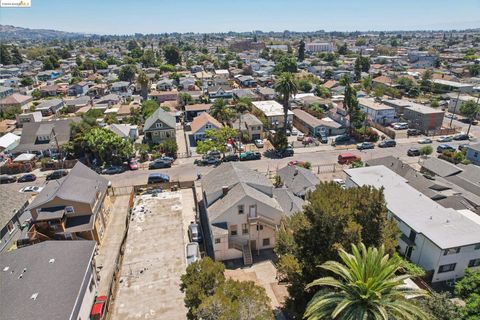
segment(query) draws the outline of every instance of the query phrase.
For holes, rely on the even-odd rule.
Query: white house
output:
[[[358,98],[359,104],[362,111],[367,115],[368,119],[380,124],[384,125],[389,123],[394,122],[396,113],[394,108],[390,106],[380,103],[376,102],[372,99],[366,98]]]
[[[283,106],[275,100],[269,100],[265,101],[256,101],[252,102],[253,106],[264,114],[267,118],[269,126],[268,130],[269,129],[283,128],[284,124],[284,113]],[[294,113],[290,110],[288,110],[288,114],[287,119],[288,126],[292,125],[294,117]]]
[[[138,127],[137,125],[123,124],[112,124],[106,127],[116,134],[120,137],[126,140],[131,139],[136,140],[139,136]]]
[[[456,210],[449,208],[445,208],[412,187],[407,180],[384,166],[373,166],[361,168],[344,170],[347,174],[346,187],[354,187],[368,185],[378,188],[384,187],[384,194],[390,216],[395,220],[402,233],[398,243],[399,253],[415,264],[423,268],[432,277],[431,282],[436,282],[454,279],[464,276],[466,268],[478,268],[480,264],[480,217],[469,210]]]

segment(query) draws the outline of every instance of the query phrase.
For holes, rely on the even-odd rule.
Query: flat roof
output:
[[[471,84],[458,82],[441,79],[433,79],[432,82],[435,83],[452,87],[459,88],[465,88],[472,87],[475,85]]]
[[[377,102],[372,99],[366,98],[359,98],[358,100],[359,104],[365,107],[375,110],[394,110],[394,108],[390,106],[380,103]]]
[[[440,109],[437,109],[426,106],[419,104],[412,104],[409,106],[404,108],[415,112],[416,112],[424,114],[428,114],[443,113],[445,112]]]
[[[378,188],[384,188],[384,194],[388,210],[418,233],[422,233],[441,249],[465,246],[480,243],[480,223],[476,220],[472,220],[470,216],[450,208],[445,208],[412,187],[407,180],[392,171],[383,165],[352,169],[345,169],[346,173],[354,183],[360,186],[368,185]]]
[[[256,101],[252,102],[253,105],[264,113],[267,117],[270,116],[281,116],[284,114],[283,107],[281,104],[274,100],[268,100],[264,101]],[[290,109],[288,112],[289,116],[294,114]]]

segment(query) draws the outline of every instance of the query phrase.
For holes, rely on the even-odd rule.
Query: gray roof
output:
[[[245,113],[247,114],[242,114],[238,120],[238,118],[233,122],[232,127],[234,128],[238,128],[239,126],[239,121],[241,121],[241,126],[242,128],[246,128],[247,124],[249,126],[262,126],[263,124],[256,116],[250,113]]]
[[[277,172],[285,186],[294,194],[298,196],[304,196],[309,191],[314,190],[320,181],[318,177],[310,170],[297,166],[286,166]]]
[[[159,107],[155,111],[150,117],[146,119],[144,126],[144,131],[149,130],[152,125],[158,120],[159,120],[171,128],[175,129],[176,128],[176,124],[175,117],[173,116],[168,112]]]
[[[475,151],[480,152],[480,143],[476,143],[478,144],[472,144],[467,146],[467,148]]]
[[[25,123],[23,125],[22,133],[19,145],[13,150],[13,153],[19,153],[29,151],[39,151],[51,149],[56,149],[56,143],[53,138],[49,143],[41,143],[37,142],[37,133],[49,128],[53,125],[59,146],[61,146],[69,141],[70,137],[70,124],[74,122],[79,122],[81,118],[72,118],[70,119],[63,119],[59,120]]]
[[[303,206],[306,202],[301,198],[296,196],[290,191],[286,188],[275,188],[273,191],[275,198],[282,208],[284,212],[288,215],[290,215],[296,212],[300,212],[303,210]]]
[[[30,209],[40,206],[50,201],[56,197],[61,199],[90,204],[92,208],[96,198],[97,191],[101,192],[102,194],[106,192],[108,185],[108,180],[98,174],[80,162],[77,162],[73,168],[66,177],[48,182],[44,188],[35,198],[27,208]]]
[[[451,163],[444,160],[438,158],[430,157],[423,162],[422,165],[423,168],[441,177],[445,177],[457,174],[463,170]]]
[[[84,279],[92,260],[95,248],[95,241],[79,240],[81,241],[47,241],[15,250],[4,254],[0,254],[0,286],[2,294],[0,296],[0,308],[3,320],[43,320],[51,320],[56,319],[60,320],[71,319],[77,300],[82,301],[83,297],[79,297],[81,286],[90,279]],[[31,298],[33,294],[37,294],[36,299]]]
[[[91,99],[89,96],[81,96],[79,97],[74,99],[68,100],[65,101],[66,105],[69,106],[81,106],[89,104]]]
[[[16,213],[23,210],[31,196],[31,194],[19,192],[17,190],[21,187],[15,188],[8,187],[5,185],[0,185],[1,202],[2,204],[0,207],[0,230],[11,220]]]
[[[369,185],[378,188],[384,188],[385,199],[389,210],[407,225],[418,233],[422,233],[437,246],[442,249],[465,246],[480,243],[480,223],[476,220],[471,219],[466,215],[450,208],[444,208],[431,199],[425,196],[408,184],[408,181],[384,166],[374,166],[354,169],[344,170],[354,183],[360,186]]]
[[[52,107],[55,107],[64,103],[62,99],[49,99],[51,100],[46,100],[42,102],[35,107],[36,110],[48,109]]]

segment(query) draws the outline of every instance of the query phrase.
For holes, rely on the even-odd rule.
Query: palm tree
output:
[[[288,119],[289,101],[290,97],[298,92],[298,86],[296,81],[292,73],[288,72],[283,72],[275,82],[275,91],[280,94],[281,94],[283,107],[284,111],[284,133],[286,133],[288,123]]]
[[[215,118],[224,124],[228,122],[234,115],[234,113],[232,109],[228,106],[224,100],[220,98],[215,100],[210,110],[210,114]]]
[[[339,255],[344,264],[334,261],[328,261],[320,266],[324,269],[332,272],[338,276],[338,280],[332,277],[319,278],[308,285],[306,289],[316,286],[325,286],[333,288],[333,290],[321,290],[312,298],[307,307],[304,317],[310,320],[324,319],[361,320],[416,319],[429,319],[428,315],[419,307],[407,299],[427,295],[424,291],[411,289],[403,286],[403,281],[410,278],[410,274],[397,275],[397,272],[403,270],[399,256],[389,257],[385,252],[383,245],[379,249],[373,248],[366,249],[364,243],[357,246],[352,244],[352,255],[340,249]]]
[[[148,88],[149,80],[147,75],[143,71],[139,73],[137,79],[137,83],[140,85],[141,89],[141,95],[144,100],[146,100],[148,95]]]

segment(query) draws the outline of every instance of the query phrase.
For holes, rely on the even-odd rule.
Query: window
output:
[[[480,250],[480,244],[476,244],[474,248],[474,250]]]
[[[439,268],[438,273],[443,273],[447,272],[454,271],[456,266],[456,263],[452,263],[452,264],[441,265]]]
[[[263,230],[263,225],[257,225],[257,231],[262,230]]]
[[[212,127],[212,125],[210,124],[206,124],[205,127],[205,129],[211,129]]]
[[[248,224],[242,224],[242,235],[245,235],[249,233],[248,226]]]
[[[417,233],[415,231],[411,230],[409,237],[409,239],[413,242],[415,242],[416,237]]]
[[[157,122],[155,125],[156,128],[162,128],[163,126],[164,125],[160,122]]]
[[[73,206],[69,206],[65,207],[65,213],[67,214],[71,214],[75,213],[74,208]]]
[[[237,234],[237,225],[231,225],[230,228],[230,235],[232,236],[236,236]]]
[[[215,244],[220,244],[221,243],[221,239],[219,238],[215,238]]]
[[[94,279],[92,276],[89,286],[89,291],[92,292],[94,288],[95,284]]]
[[[256,205],[250,205],[249,208],[249,215],[252,219],[253,218],[257,216]]]
[[[238,205],[238,214],[244,214],[244,205]]]
[[[460,247],[456,247],[458,248],[453,248],[447,249],[444,251],[444,255],[456,254],[460,252]]]
[[[270,246],[270,239],[268,238],[264,238],[263,241],[263,246]]]
[[[468,267],[476,267],[480,266],[480,258],[478,259],[473,259],[469,261]]]
[[[15,230],[15,226],[13,222],[11,221],[9,221],[7,225],[8,232],[11,233]]]

